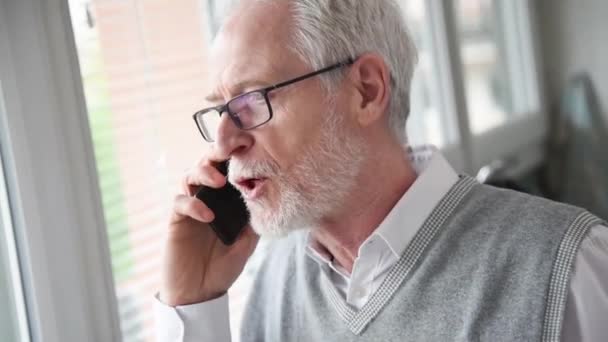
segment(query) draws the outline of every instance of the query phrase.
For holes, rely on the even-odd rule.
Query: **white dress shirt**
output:
[[[441,154],[431,147],[422,147],[411,150],[410,157],[418,177],[380,225],[360,246],[351,274],[333,262],[332,256],[309,236],[307,254],[316,261],[348,303],[357,308],[361,308],[378,288],[390,270],[437,204],[458,180],[458,176]],[[608,340],[608,324],[604,323],[608,315],[608,228],[598,226],[591,229],[588,236],[584,239],[576,259],[571,280],[564,318],[562,341],[590,342]],[[173,341],[230,341],[230,329],[228,307],[228,294],[214,300],[193,305],[171,308],[156,300],[156,324],[158,341],[164,342]]]

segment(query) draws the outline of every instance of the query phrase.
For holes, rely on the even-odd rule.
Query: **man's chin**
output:
[[[252,220],[251,225],[253,229],[260,237],[272,239],[280,239],[285,237],[289,235],[293,231],[298,229],[287,228],[285,227],[279,227],[268,224],[262,223],[257,223]]]
[[[292,232],[304,229],[308,228],[307,227],[297,222],[299,220],[285,220],[280,218],[267,215],[261,217],[252,212],[250,223],[254,231],[261,237],[273,239],[280,239],[286,237]]]
[[[289,203],[283,203],[278,205],[267,200],[259,200],[255,201],[245,201],[250,214],[251,220],[251,225],[254,231],[261,237],[274,238],[284,238],[292,232],[307,229],[316,225],[310,219],[311,215],[306,215],[303,209],[307,206],[293,205],[298,201],[284,201]]]

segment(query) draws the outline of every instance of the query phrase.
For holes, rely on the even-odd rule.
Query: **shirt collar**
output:
[[[457,174],[437,149],[425,146],[420,149],[410,149],[410,157],[418,176],[414,182],[397,203],[373,234],[380,237],[390,249],[395,257],[399,258],[433,210],[450,189],[458,180]]]
[[[436,206],[458,180],[458,175],[437,149],[433,146],[426,145],[417,147],[410,147],[407,152],[414,169],[417,174],[417,178],[411,186],[403,195],[379,226],[361,246],[358,255],[362,255],[362,249],[370,239],[380,238],[391,252],[393,257],[398,259]],[[307,245],[306,254],[321,264],[331,263],[333,257],[308,234],[306,241]]]

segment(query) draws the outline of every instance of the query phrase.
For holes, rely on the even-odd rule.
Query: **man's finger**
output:
[[[210,165],[209,165],[194,168],[188,173],[184,176],[182,182],[182,187],[183,191],[191,196],[202,186],[206,186],[214,188],[222,188],[226,183],[226,177],[219,172],[216,168]]]
[[[196,198],[184,195],[176,195],[174,202],[172,223],[183,219],[189,217],[200,222],[209,223],[213,221],[215,217],[213,212],[201,201]]]

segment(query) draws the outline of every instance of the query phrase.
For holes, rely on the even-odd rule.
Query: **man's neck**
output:
[[[367,161],[363,171],[356,182],[357,186],[340,211],[322,222],[320,226],[315,228],[311,233],[317,247],[327,251],[333,258],[333,262],[351,273],[361,245],[378,227],[403,195],[410,187],[416,179],[416,173],[403,149],[376,154],[374,158]]]

